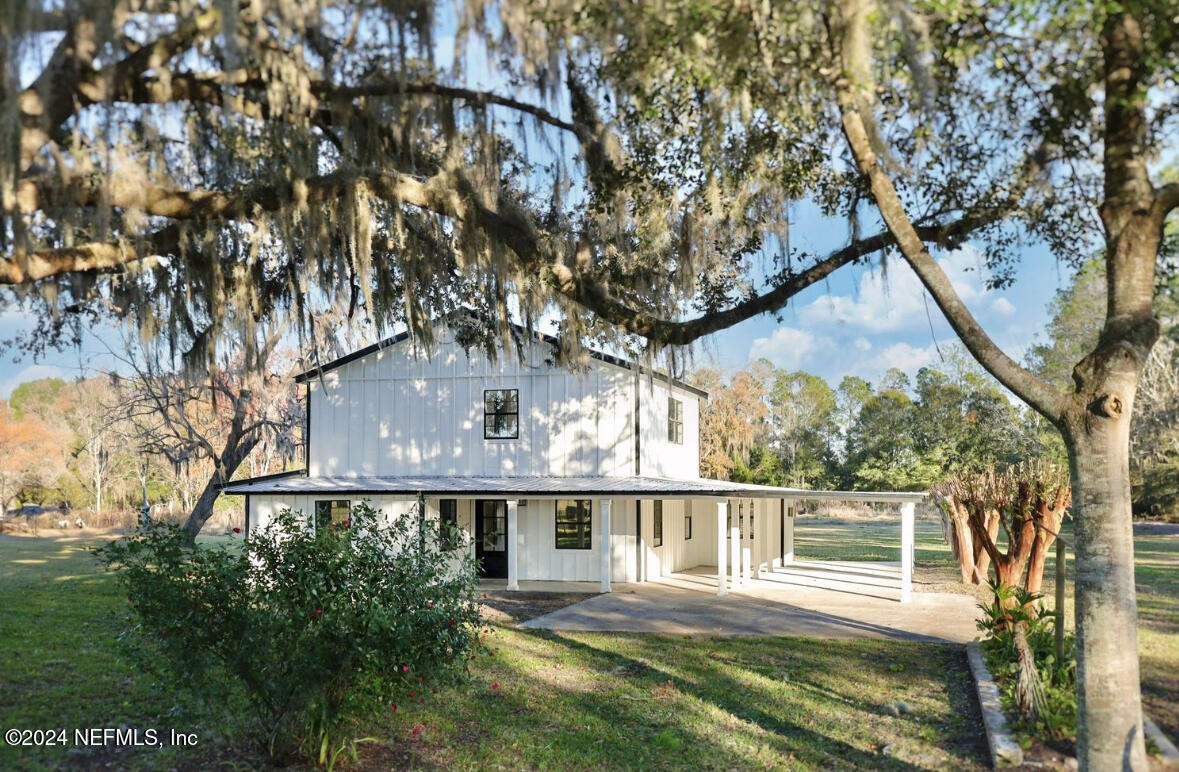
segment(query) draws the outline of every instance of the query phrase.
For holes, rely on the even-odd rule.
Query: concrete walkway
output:
[[[877,569],[852,564],[846,568],[864,568],[863,583],[845,570],[843,576],[825,575],[831,567],[790,565],[733,590],[724,598],[715,595],[715,573],[709,575],[705,567],[647,583],[615,585],[613,593],[597,596],[523,623],[525,627],[561,630],[606,631],[681,634],[795,636],[844,639],[867,638],[965,643],[977,637],[975,599],[966,595],[914,592],[910,603],[900,604],[890,578],[882,577]],[[813,580],[825,586],[804,586]]]

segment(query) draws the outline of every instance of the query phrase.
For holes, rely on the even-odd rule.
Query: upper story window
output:
[[[668,433],[667,437],[668,441],[674,444],[683,444],[684,440],[683,421],[683,402],[669,396],[668,401],[668,421],[667,423]]]
[[[485,439],[519,439],[519,402],[517,389],[484,390],[484,429]]]

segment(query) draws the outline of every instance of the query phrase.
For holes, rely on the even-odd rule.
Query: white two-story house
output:
[[[347,517],[350,506],[365,499],[390,518],[419,513],[455,524],[466,536],[456,548],[471,551],[485,577],[504,579],[509,590],[529,580],[592,581],[608,592],[612,582],[639,582],[698,566],[716,566],[717,592],[724,595],[729,569],[735,581],[789,561],[793,553],[792,501],[801,491],[699,478],[700,408],[708,394],[695,387],[606,354],[592,353],[585,371],[573,372],[550,365],[556,341],[541,335],[528,340],[521,356],[490,360],[476,350],[466,351],[442,327],[430,352],[419,351],[405,334],[389,339],[297,376],[305,388],[307,420],[307,468],[300,472],[233,482],[223,491],[245,496],[247,531],[265,527],[272,515],[288,507],[324,523]]]

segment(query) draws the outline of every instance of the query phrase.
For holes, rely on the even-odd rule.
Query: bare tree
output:
[[[75,437],[75,446],[72,450],[77,476],[93,498],[94,512],[99,515],[103,510],[104,493],[113,464],[117,463],[121,454],[117,441],[121,416],[116,396],[108,379],[100,377],[86,380],[80,379],[72,384],[72,393],[63,417]]]
[[[208,470],[183,526],[194,538],[211,516],[219,492],[258,447],[268,444],[289,459],[293,454],[301,409],[290,380],[290,363],[277,352],[283,337],[281,328],[260,335],[257,343],[206,375],[183,370],[162,370],[152,355],[137,351],[124,358],[135,374],[121,381],[124,411],[142,454],[157,454],[167,459],[178,473],[188,473],[195,468]]]

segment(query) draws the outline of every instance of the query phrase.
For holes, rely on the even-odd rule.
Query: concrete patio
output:
[[[847,639],[852,638],[892,639],[965,643],[975,638],[977,610],[972,596],[946,593],[913,593],[910,602],[901,604],[899,566],[887,563],[796,561],[749,579],[718,598],[715,567],[699,567],[638,584],[615,585],[611,594],[602,594],[524,623],[525,627],[545,629],[680,634],[794,636]]]

